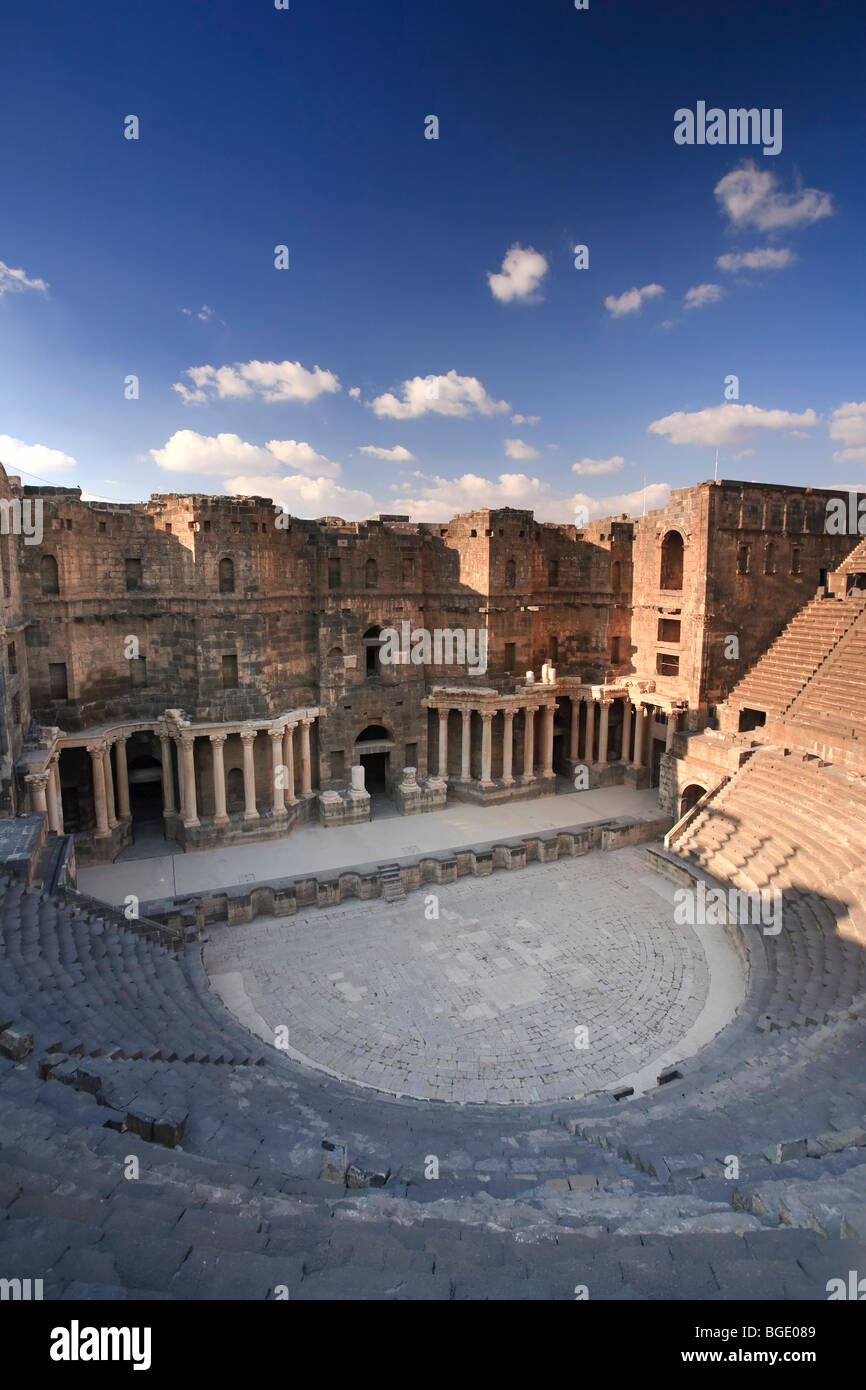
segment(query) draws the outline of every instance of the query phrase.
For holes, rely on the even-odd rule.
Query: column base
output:
[[[255,820],[259,819],[259,812],[256,810],[252,811],[245,811],[243,817],[244,820],[248,821]]]
[[[200,821],[198,817],[191,819],[185,819],[182,823],[185,828],[195,828],[200,826]]]
[[[278,819],[289,815],[284,805],[283,807],[277,808],[272,808],[271,814],[273,819],[274,818]]]
[[[501,784],[505,787],[509,787],[514,785],[515,781],[514,777],[510,776],[508,777],[503,777],[501,780]]]
[[[221,826],[231,823],[228,815],[214,816],[212,823],[215,826]]]
[[[535,783],[536,779],[534,772],[528,774],[524,773],[517,779],[520,785],[525,786]]]

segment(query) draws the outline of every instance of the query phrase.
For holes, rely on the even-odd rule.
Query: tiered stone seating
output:
[[[818,598],[807,604],[792,620],[762,658],[746,674],[730,693],[727,703],[732,708],[759,708],[775,716],[783,714],[863,610],[866,595],[855,594],[845,599]]]
[[[802,727],[805,736],[807,729],[836,742],[848,739],[866,744],[866,612],[862,614],[839,643],[831,659],[822,666],[791,704],[787,715],[798,731]]]

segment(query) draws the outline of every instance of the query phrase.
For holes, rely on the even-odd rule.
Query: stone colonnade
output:
[[[503,715],[502,772],[497,781],[506,786],[514,785],[517,780],[523,785],[533,782],[537,777],[553,777],[554,727],[555,703],[523,702],[518,700],[478,702],[466,697],[462,699],[437,696],[424,703],[438,713],[438,778],[448,780],[448,763],[449,745],[448,722],[451,710],[459,711],[461,718],[460,747],[460,775],[455,780],[464,783],[477,780],[481,787],[492,786],[492,721],[499,713]],[[481,719],[481,762],[480,777],[474,780],[471,773],[472,715]],[[515,716],[523,720],[523,770],[515,777],[513,764]],[[540,708],[542,712],[542,721],[537,772],[535,745],[535,714]]]
[[[611,704],[617,699],[623,703],[622,741],[619,761],[637,769],[644,767],[648,756],[649,734],[654,709],[661,708],[654,702],[639,699],[635,701],[627,694],[579,692],[571,695],[571,719],[569,735],[569,759],[572,766],[580,762],[596,768],[603,768],[609,765],[609,733]],[[667,713],[666,744],[665,751],[670,753],[681,710],[672,707]],[[580,751],[580,703],[586,704],[586,712],[582,755]],[[628,757],[634,731],[633,754]],[[597,756],[595,731],[597,722],[598,726]]]

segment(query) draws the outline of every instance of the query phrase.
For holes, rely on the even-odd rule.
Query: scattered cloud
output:
[[[590,519],[623,513],[640,514],[644,507],[644,490],[639,488],[636,492],[597,499],[582,493],[569,496],[559,493],[548,483],[522,473],[499,475],[495,480],[468,473],[453,479],[416,473],[421,484],[413,496],[395,498],[390,505],[418,521],[446,521],[454,514],[486,507],[509,507],[532,510],[539,520],[568,524],[574,522],[576,507],[585,507]],[[646,509],[664,506],[671,493],[668,484],[654,484],[646,488]]]
[[[361,393],[361,388],[357,386],[352,386],[354,387],[349,388],[348,394],[351,398],[356,399],[360,399]]]
[[[847,447],[834,453],[834,460],[838,462],[866,463],[866,402],[847,402],[833,412],[830,428],[830,437],[843,443]],[[0,440],[0,454],[2,454],[2,440]]]
[[[518,438],[514,439],[506,439],[504,442],[506,455],[513,459],[524,459],[529,460],[539,458],[539,451]]]
[[[29,444],[5,434],[0,436],[0,460],[8,472],[15,473],[16,469],[36,475],[57,472],[64,472],[78,467],[77,460],[60,450],[39,444]]]
[[[531,247],[523,248],[516,244],[509,249],[504,258],[501,271],[497,273],[488,273],[487,278],[493,296],[503,302],[518,300],[526,302],[535,302],[542,297],[537,292],[541,283],[549,268],[546,258]]]
[[[12,268],[0,260],[0,300],[6,292],[19,292],[27,290],[35,290],[46,295],[49,287],[43,279],[28,277],[24,270],[20,268]]]
[[[460,376],[453,369],[444,375],[425,377],[417,376],[402,383],[403,399],[399,399],[392,393],[386,393],[374,399],[371,404],[376,416],[400,419],[417,418],[429,413],[464,417],[474,413],[489,415],[510,411],[512,407],[505,401],[494,401],[477,378]]]
[[[777,431],[797,426],[815,426],[820,419],[811,408],[799,414],[782,410],[766,410],[753,405],[742,405],[730,402],[693,412],[676,412],[653,422],[648,427],[648,432],[666,437],[670,443],[706,446],[732,446],[746,441],[757,431]]]
[[[688,310],[702,307],[720,301],[724,296],[725,292],[719,285],[712,283],[703,283],[688,290],[684,298],[684,307]]]
[[[641,288],[634,287],[619,296],[606,296],[604,303],[613,318],[617,318],[630,313],[639,312],[644,302],[664,293],[663,287],[654,282]]]
[[[360,452],[388,461],[401,462],[415,461],[415,456],[403,446],[396,446],[390,448],[369,445],[360,447]]]
[[[748,457],[752,457],[756,455],[756,450],[753,448],[747,448],[742,450],[734,455],[735,460],[740,460]]]
[[[585,458],[572,465],[572,471],[580,475],[601,475],[619,471],[624,465],[624,456],[612,456],[606,459],[599,459]]]
[[[375,512],[376,505],[372,496],[367,492],[345,488],[324,477],[312,478],[296,474],[283,477],[265,474],[261,475],[239,475],[225,480],[225,489],[228,494],[238,496],[257,496],[269,498],[293,515],[306,518],[337,514],[348,520],[363,520]]]
[[[322,394],[339,391],[341,385],[335,375],[316,366],[310,372],[298,362],[262,362],[255,360],[217,368],[209,365],[188,368],[183,374],[191,379],[192,389],[179,382],[174,384],[172,388],[180,394],[185,403],[200,403],[210,399],[244,399],[257,398],[267,402],[286,401],[310,401]]]
[[[517,425],[526,424],[533,425],[540,422],[541,417],[537,415],[524,415],[517,413],[511,416],[511,423]]]
[[[796,262],[797,258],[793,252],[786,248],[766,248],[756,248],[747,252],[727,253],[716,257],[716,265],[726,272],[735,273],[741,270],[753,270],[784,269]]]
[[[185,316],[190,317],[194,316],[201,321],[207,321],[214,317],[214,310],[210,307],[206,305],[202,305],[198,311],[185,308],[181,308],[180,312]]]
[[[309,444],[292,440],[271,440],[263,447],[242,440],[237,434],[224,433],[214,436],[206,436],[191,430],[181,430],[174,433],[162,448],[149,451],[161,470],[223,476],[239,473],[241,469],[273,472],[276,464],[280,463],[300,474],[322,481],[340,475],[340,465],[317,453]]]
[[[831,215],[833,211],[831,195],[815,189],[798,188],[794,193],[779,192],[779,178],[774,174],[750,161],[723,177],[716,186],[714,191],[721,210],[733,226],[753,226],[762,231],[775,231],[809,224]]]

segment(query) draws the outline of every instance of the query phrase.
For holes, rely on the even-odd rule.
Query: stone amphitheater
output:
[[[0,1275],[43,1280],[47,1299],[826,1300],[828,1282],[866,1268],[866,541],[847,555],[703,722],[674,731],[662,755],[661,784],[678,792],[663,840],[656,819],[584,812],[570,825],[397,860],[384,873],[360,869],[282,884],[147,903],[130,915],[119,892],[88,898],[74,874],[75,837],[54,828],[38,803],[0,822]],[[771,929],[728,906],[723,918],[683,919],[673,906],[778,893],[782,913]]]

